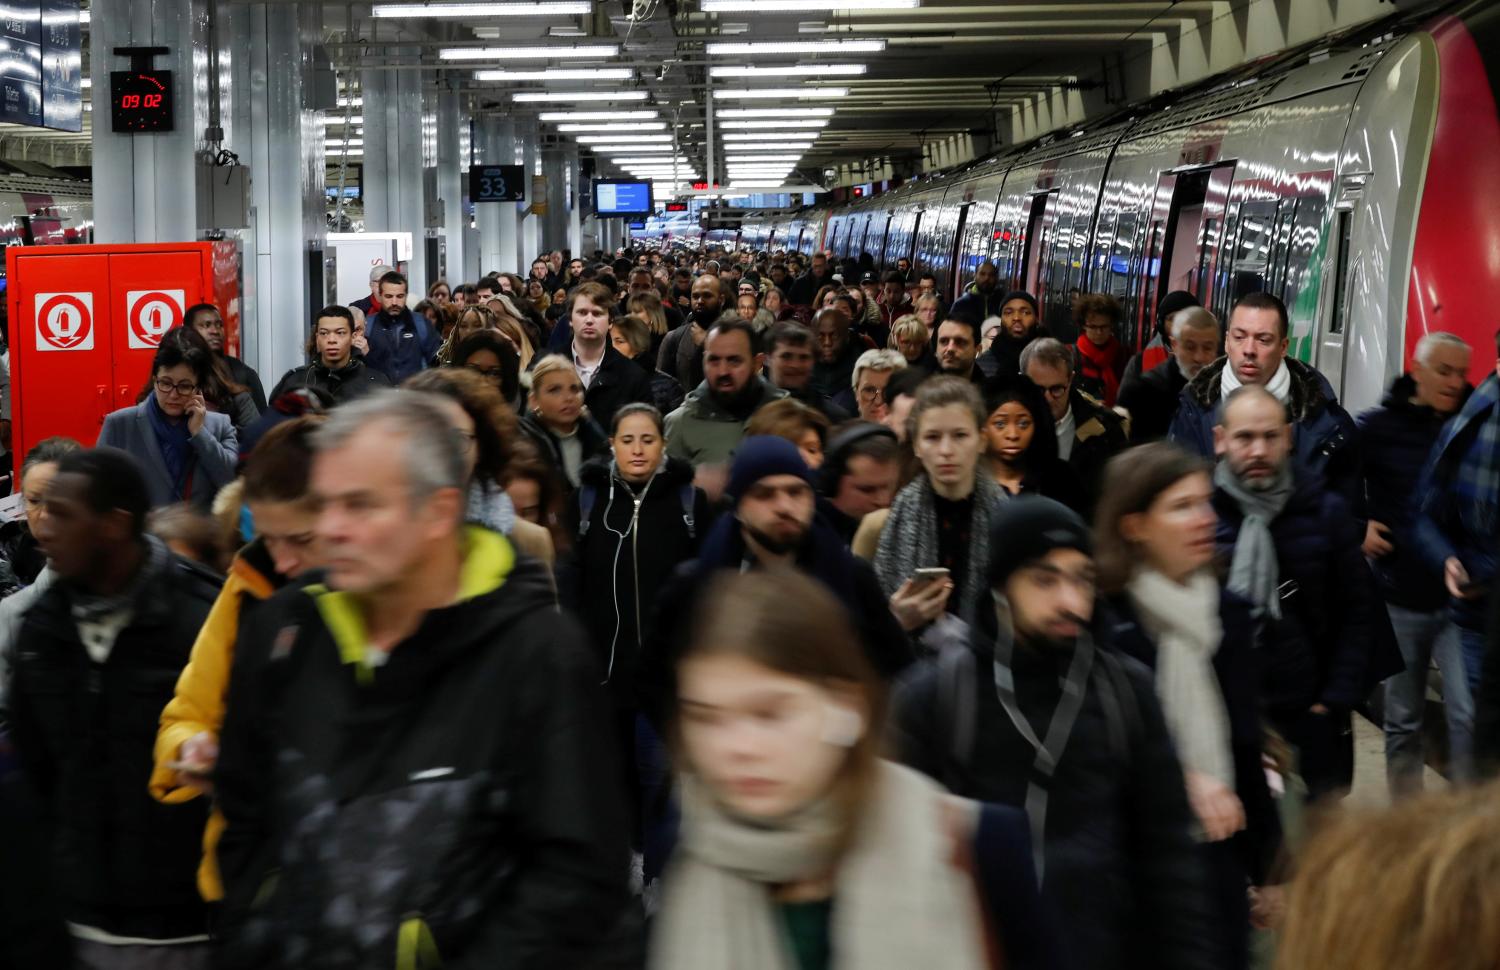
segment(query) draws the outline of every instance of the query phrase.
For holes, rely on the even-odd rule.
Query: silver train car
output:
[[[1077,290],[1114,293],[1126,308],[1125,340],[1135,347],[1148,341],[1157,300],[1173,289],[1187,289],[1222,318],[1238,295],[1260,289],[1283,297],[1291,314],[1293,353],[1323,370],[1351,412],[1375,404],[1423,335],[1436,329],[1458,333],[1476,347],[1473,380],[1493,370],[1489,354],[1500,320],[1492,299],[1500,290],[1500,4],[1470,0],[1423,14],[1402,14],[1236,70],[1198,85],[878,196],[746,224],[737,242],[766,250],[826,251],[885,267],[906,256],[918,272],[932,272],[949,300],[960,294],[984,259],[996,262],[1003,284],[1035,293],[1054,334],[1072,336],[1071,295]]]

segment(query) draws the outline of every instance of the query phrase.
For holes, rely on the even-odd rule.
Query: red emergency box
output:
[[[239,331],[240,254],[235,240],[178,243],[9,247],[6,251],[12,406],[12,448],[17,466],[28,449],[44,438],[65,434],[91,447],[108,412],[136,403],[147,383],[155,350],[164,332],[182,323],[184,309],[205,301],[217,305],[226,323],[226,351],[237,355]]]

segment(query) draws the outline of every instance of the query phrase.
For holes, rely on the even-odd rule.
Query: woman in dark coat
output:
[[[1258,630],[1249,603],[1223,590],[1213,568],[1217,519],[1212,503],[1211,466],[1168,443],[1154,443],[1127,450],[1109,463],[1096,526],[1096,543],[1101,589],[1108,597],[1112,644],[1152,667],[1169,731],[1178,750],[1191,805],[1198,822],[1195,834],[1209,879],[1228,968],[1239,970],[1249,965],[1249,923],[1248,890],[1268,884],[1281,837],[1279,818],[1266,783],[1255,643]]]
[[[999,374],[986,382],[984,389],[985,407],[988,415],[983,431],[988,459],[996,482],[1009,496],[1038,495],[1063,503],[1087,519],[1091,513],[1083,490],[1070,466],[1058,457],[1055,425],[1043,393],[1029,378],[1020,374]]]
[[[608,450],[608,441],[604,432],[588,413],[584,403],[584,385],[571,361],[563,356],[554,354],[542,358],[531,371],[532,381],[528,399],[529,411],[521,418],[520,429],[534,445],[540,458],[550,464],[559,479],[570,490],[579,486],[582,464]]]

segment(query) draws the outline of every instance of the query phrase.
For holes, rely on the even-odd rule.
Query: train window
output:
[[[1345,318],[1349,267],[1352,238],[1353,212],[1349,209],[1339,209],[1337,215],[1336,241],[1339,247],[1336,256],[1336,272],[1332,311],[1329,329],[1330,333],[1339,334],[1344,331],[1346,322]]]
[[[1106,291],[1120,300],[1125,312],[1124,320],[1135,319],[1135,293],[1132,284],[1132,268],[1135,238],[1139,224],[1139,215],[1135,213],[1121,213],[1115,223],[1110,249],[1100,251],[1107,253],[1108,267]]]
[[[1232,292],[1235,301],[1249,293],[1266,290],[1278,205],[1271,201],[1244,203],[1240,210],[1238,236],[1234,249]]]
[[[1037,295],[1038,284],[1042,281],[1043,253],[1047,245],[1046,218],[1049,196],[1044,193],[1032,197],[1024,245],[1024,254],[1022,262],[1022,289]]]
[[[1324,219],[1327,211],[1326,199],[1316,196],[1306,196],[1295,200],[1295,208],[1287,212],[1283,222],[1281,236],[1286,239],[1284,250],[1280,251],[1279,272],[1282,282],[1282,298],[1294,320],[1300,318],[1308,321],[1317,315],[1310,307],[1315,306],[1317,295],[1315,258],[1320,249]],[[1300,307],[1305,301],[1309,307]]]
[[[1205,219],[1203,223],[1201,241],[1199,248],[1199,262],[1196,273],[1196,287],[1194,291],[1201,299],[1209,290],[1209,269],[1212,253],[1218,249],[1218,220],[1210,219]]]

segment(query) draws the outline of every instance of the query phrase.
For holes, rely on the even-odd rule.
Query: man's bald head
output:
[[[1281,473],[1291,459],[1294,437],[1291,416],[1286,406],[1262,385],[1242,385],[1225,398],[1214,434],[1216,454],[1229,465],[1231,471],[1248,488],[1262,490],[1270,488],[1280,479]]]

